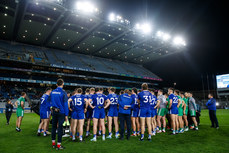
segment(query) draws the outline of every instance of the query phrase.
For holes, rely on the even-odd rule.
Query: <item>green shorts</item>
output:
[[[185,114],[187,117],[188,113],[188,109],[185,110]]]
[[[167,113],[167,108],[159,108],[158,110],[158,114],[156,115],[161,116],[165,116]]]
[[[183,116],[183,108],[178,108],[178,116]]]
[[[196,115],[196,111],[194,110],[189,110],[189,115],[193,117],[197,116]]]
[[[23,117],[24,115],[24,110],[22,109],[17,109],[16,113],[17,115],[17,117]]]

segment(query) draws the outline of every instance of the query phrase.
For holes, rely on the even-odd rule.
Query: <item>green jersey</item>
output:
[[[167,104],[167,108],[169,108],[169,104],[170,102],[168,97],[166,100],[168,103]]]
[[[25,104],[25,98],[21,97],[17,100],[17,107],[18,105],[17,109],[23,109],[21,105],[21,101],[23,101]]]
[[[182,110],[182,99],[178,94],[177,98],[178,97],[179,100],[180,98],[181,103],[178,108],[181,108]]]
[[[188,110],[188,98],[185,98],[184,96],[183,101],[185,102],[186,106],[186,110]]]

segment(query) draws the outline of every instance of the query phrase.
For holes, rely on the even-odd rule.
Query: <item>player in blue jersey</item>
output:
[[[154,90],[150,90],[150,91],[152,95],[151,102],[150,101],[151,115],[152,129],[152,135],[156,135],[156,124],[157,126],[156,122],[157,108],[159,103],[157,103],[157,96],[156,98]]]
[[[89,100],[89,105],[93,110],[93,139],[90,140],[93,141],[97,141],[96,135],[97,131],[98,124],[98,120],[100,120],[100,124],[102,128],[102,140],[105,140],[105,126],[104,122],[105,114],[105,110],[110,104],[110,100],[103,94],[103,88],[96,88],[95,90],[96,94],[92,95],[92,96]],[[90,101],[93,101],[93,104],[94,106],[91,105]],[[104,106],[105,102],[107,102],[106,105],[107,106]]]
[[[168,89],[169,99],[169,106],[171,121],[171,127],[173,131],[172,133],[174,136],[177,132],[178,133],[179,124],[178,121],[178,102],[180,101],[178,97],[173,93],[173,89],[171,88]]]
[[[138,103],[140,103],[140,114],[141,130],[141,136],[140,141],[143,141],[144,139],[145,126],[145,122],[147,123],[148,131],[148,140],[151,141],[152,128],[151,127],[151,113],[150,104],[152,96],[152,95],[148,90],[148,84],[146,83],[144,83],[141,85],[142,89],[142,93],[141,91],[138,95]]]
[[[133,132],[132,136],[134,136],[139,135],[140,131],[139,115],[139,105],[137,101],[138,99],[137,93],[137,89],[136,88],[132,88],[132,93],[131,97],[135,100],[134,101],[132,105],[132,111],[131,116],[132,126]],[[137,132],[136,134],[136,130],[137,128]]]
[[[90,134],[90,128],[91,122],[93,111],[93,109],[89,106],[88,106],[86,114],[87,123],[86,130],[86,136],[87,138]],[[93,94],[94,96],[95,90],[95,88],[91,88],[89,89],[87,88],[85,92],[85,96],[86,96],[88,100],[90,99]],[[93,105],[93,101],[91,101],[91,105]]]
[[[51,113],[50,108],[50,97],[49,97],[52,90],[49,86],[45,91],[45,92],[41,98],[40,101],[40,116],[41,122],[40,122],[37,134],[39,137],[43,129],[43,136],[47,136],[47,127]]]
[[[112,119],[114,120],[115,130],[116,134],[115,132],[115,137],[118,138],[119,134],[118,116],[118,95],[114,93],[116,92],[115,88],[112,87],[108,89],[109,95],[107,97],[111,103],[108,109],[109,109],[108,112],[108,128],[109,134],[107,138],[111,139],[112,137]]]
[[[82,94],[82,89],[80,88],[78,88],[74,91],[77,93],[70,98],[69,98],[68,102],[69,102],[73,105],[72,114],[71,118],[73,119],[73,123],[72,136],[73,134],[72,140],[75,141],[76,128],[80,129],[79,130],[79,141],[83,142],[83,128],[85,116],[85,113],[88,105],[88,101],[86,97],[83,95]]]

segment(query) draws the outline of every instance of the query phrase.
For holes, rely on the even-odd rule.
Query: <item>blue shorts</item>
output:
[[[151,117],[151,109],[149,108],[140,108],[140,113],[139,111],[140,115],[141,118],[147,117]]]
[[[170,109],[170,113],[168,114],[173,114],[177,115],[178,113],[178,109],[179,108],[175,107]]]
[[[88,109],[86,113],[86,118],[88,119],[92,119],[93,110],[92,109]]]
[[[139,115],[139,108],[135,108],[137,109],[133,109],[132,112],[131,117],[139,117],[140,113]]]
[[[106,116],[113,117],[118,117],[118,109],[117,108],[115,109],[110,108],[108,112],[108,115]]]
[[[157,115],[157,109],[151,109],[151,117],[153,117]]]
[[[51,113],[51,111],[40,111],[40,119],[48,119]]]
[[[98,109],[100,108],[96,108],[93,110],[93,113],[92,117],[95,118],[100,119],[104,119],[105,117],[105,112],[104,108]]]
[[[79,119],[77,120],[81,119],[85,119],[85,116],[84,111],[73,111],[71,117],[73,119]]]

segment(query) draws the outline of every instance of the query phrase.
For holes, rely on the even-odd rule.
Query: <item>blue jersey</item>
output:
[[[92,99],[93,103],[93,104],[96,108],[100,107],[104,107],[104,103],[107,99],[107,97],[103,94],[99,93],[95,93],[97,94],[92,95],[90,99]]]
[[[52,105],[55,109],[56,108],[60,109],[60,112],[61,114],[65,114],[65,116],[68,116],[68,111],[69,113],[68,106],[68,101],[67,103],[68,98],[66,92],[60,87],[58,87],[52,91],[50,96],[51,98],[51,107]]]
[[[117,94],[109,94],[107,97],[110,101],[111,102],[110,107],[110,109],[115,109],[113,108],[117,109],[118,102],[118,98]]]
[[[143,91],[138,94],[138,98],[140,101],[140,108],[150,109],[148,108],[150,108],[150,104],[152,96],[152,94],[148,91]]]
[[[152,95],[150,106],[151,106],[151,109],[155,109],[153,108],[156,106],[157,102],[157,97],[154,95]]]
[[[131,114],[131,107],[128,107],[128,109],[124,109],[125,106],[132,106],[133,100],[133,98],[129,95],[126,93],[121,95],[120,95],[118,99],[119,109],[119,113],[126,114]]]
[[[169,101],[171,99],[172,100],[172,104],[171,109],[175,108],[176,106],[177,108],[178,102],[178,97],[176,95],[172,94],[169,95]]]
[[[91,99],[91,98],[93,94],[85,94],[85,96],[87,100]],[[90,105],[93,105],[93,101],[89,102],[92,104]],[[88,108],[88,109],[92,109],[89,105]]]
[[[49,95],[45,94],[44,93],[40,100],[40,112],[43,111],[43,112],[48,111],[50,111],[50,99]]]
[[[131,96],[133,100],[132,109],[135,110],[139,108],[138,101],[137,103],[138,96],[136,94],[132,94]]]
[[[71,103],[73,106],[73,111],[83,111],[84,110],[84,106],[86,97],[84,95],[80,94],[77,94],[71,97],[72,100]]]

